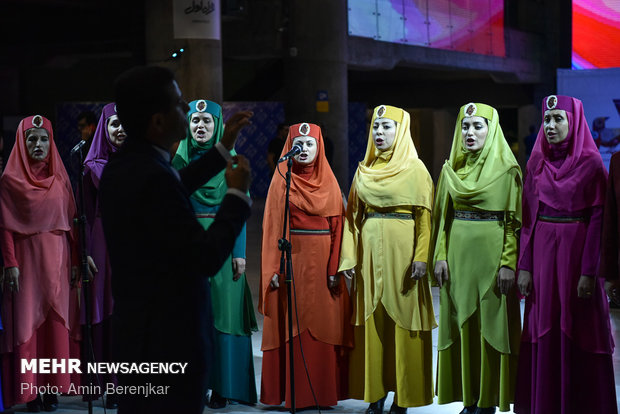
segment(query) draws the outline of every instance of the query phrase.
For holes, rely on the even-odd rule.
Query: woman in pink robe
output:
[[[72,242],[71,231],[76,209],[69,179],[53,139],[53,133],[50,121],[39,115],[24,118],[18,126],[15,143],[0,181],[0,240],[5,266],[3,289],[2,316],[5,328],[0,344],[2,356],[3,389],[6,406],[28,402],[28,411],[35,411],[42,408],[51,411],[57,403],[55,392],[71,393],[70,385],[79,386],[79,376],[66,373],[41,374],[30,371],[21,372],[21,359],[52,358],[67,363],[69,358],[79,358],[79,318],[77,290],[73,288],[71,246]],[[51,393],[44,394],[43,402],[33,386],[41,387],[49,384]],[[26,390],[21,384],[29,384]]]
[[[571,97],[550,95],[543,102],[543,122],[527,166],[523,195],[523,224],[521,238],[518,287],[526,298],[523,330],[521,343],[514,411],[519,414],[568,413],[617,413],[612,356],[614,346],[610,331],[608,302],[603,288],[604,279],[597,277],[607,174],[587,125],[581,101]]]

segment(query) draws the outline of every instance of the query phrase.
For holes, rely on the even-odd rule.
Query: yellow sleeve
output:
[[[414,206],[415,222],[415,246],[414,261],[428,263],[429,246],[431,235],[431,212],[426,208]]]

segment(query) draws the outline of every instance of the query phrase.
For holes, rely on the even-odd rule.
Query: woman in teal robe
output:
[[[257,328],[250,290],[245,276],[246,238],[246,229],[245,225],[237,240],[230,259],[210,281],[214,320],[216,330],[214,363],[210,375],[209,387],[212,391],[208,406],[212,408],[223,408],[229,400],[252,404],[257,402],[251,335]],[[224,129],[221,106],[217,103],[205,100],[191,101],[187,117],[189,124],[186,138],[182,140],[172,161],[173,166],[177,169],[181,169],[213,147],[221,139]],[[225,179],[225,171],[223,170],[191,195],[190,199],[199,221],[205,229],[210,226],[228,189]],[[235,155],[235,151],[231,150],[231,155]]]

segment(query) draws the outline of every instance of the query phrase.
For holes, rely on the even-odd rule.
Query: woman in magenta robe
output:
[[[551,95],[543,100],[543,122],[530,158],[527,165],[523,196],[523,224],[521,239],[518,286],[526,301],[515,398],[515,412],[520,414],[567,413],[617,413],[612,358],[614,344],[610,333],[609,310],[603,286],[604,280],[597,277],[607,174],[587,125],[581,101],[571,97]]]
[[[73,288],[76,277],[71,265],[72,225],[76,210],[73,194],[67,173],[55,145],[50,121],[39,115],[24,118],[18,126],[15,143],[0,181],[0,240],[5,266],[5,274],[3,287],[2,318],[5,328],[0,345],[2,355],[3,389],[6,406],[28,402],[28,411],[35,411],[41,408],[51,411],[58,402],[54,393],[45,394],[42,402],[34,388],[22,389],[23,383],[41,387],[48,384],[61,393],[71,393],[70,385],[79,386],[79,376],[66,373],[41,374],[28,371],[21,373],[21,359],[52,358],[66,361],[70,358],[79,358],[79,316],[77,290]]]

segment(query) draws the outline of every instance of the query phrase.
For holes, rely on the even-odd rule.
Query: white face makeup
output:
[[[568,118],[565,110],[555,109],[545,111],[543,122],[544,132],[547,140],[549,144],[558,144],[566,139],[569,131],[569,127]]]
[[[461,126],[463,146],[469,151],[476,152],[483,148],[488,134],[488,127],[486,119],[478,116],[471,117],[467,117],[463,118]]]
[[[108,124],[107,126],[108,130],[108,134],[110,138],[110,142],[116,147],[120,147],[126,138],[126,134],[119,119],[117,115],[112,115],[108,120]]]
[[[44,161],[48,154],[50,146],[49,135],[46,129],[42,128],[31,128],[26,131],[26,147],[30,158],[36,161]]]
[[[294,160],[298,163],[303,165],[307,165],[312,163],[316,157],[317,153],[317,142],[315,138],[308,136],[300,136],[293,139],[293,145],[298,144],[302,147],[302,152],[294,156]]]
[[[196,112],[191,115],[190,124],[190,129],[193,139],[197,142],[202,144],[206,143],[213,137],[214,131],[214,120],[212,114],[207,112]]]
[[[388,149],[393,145],[395,138],[397,124],[394,120],[387,118],[376,118],[372,126],[372,134],[374,143],[376,148],[381,151],[384,151]]]

